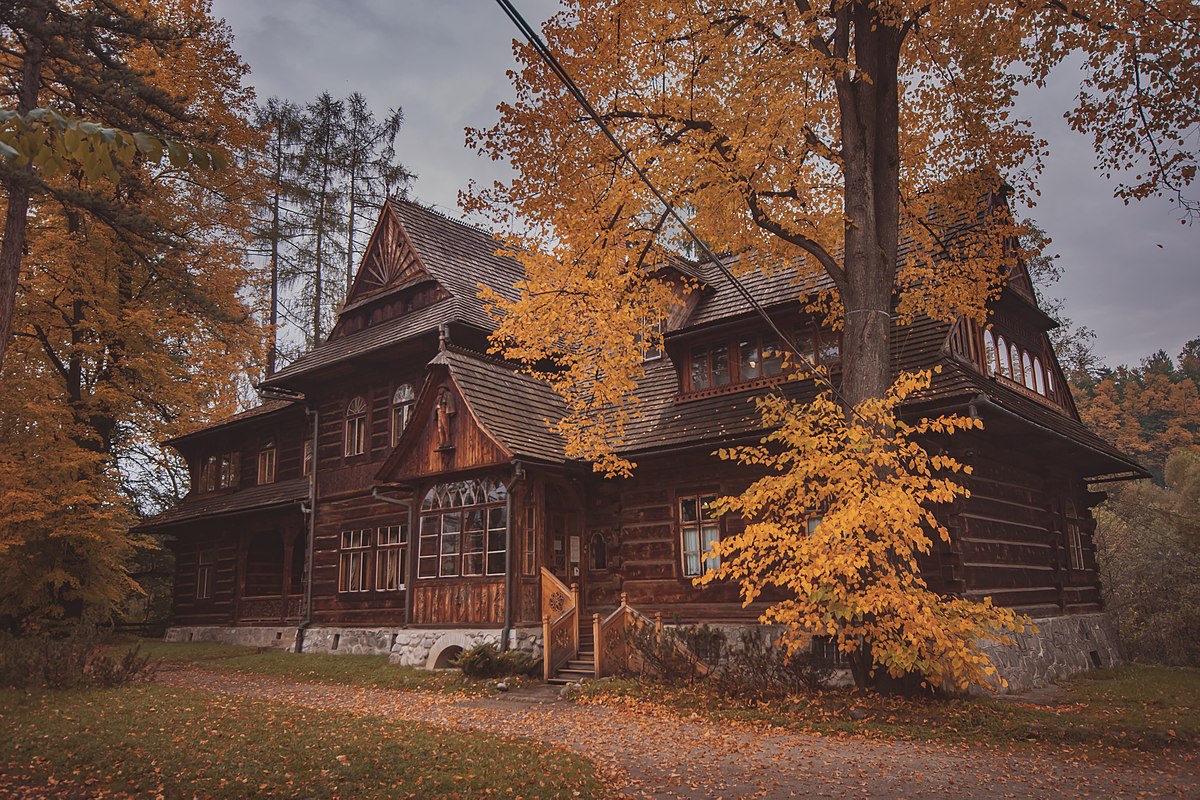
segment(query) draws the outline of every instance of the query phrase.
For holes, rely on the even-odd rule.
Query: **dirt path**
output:
[[[1195,771],[1091,764],[1053,755],[1031,757],[982,748],[833,738],[802,734],[761,733],[723,727],[697,719],[687,720],[563,702],[535,703],[503,699],[462,699],[431,694],[300,683],[271,677],[211,672],[188,667],[163,671],[158,680],[173,686],[233,694],[312,707],[420,721],[451,728],[514,734],[559,744],[594,759],[613,778],[616,789],[633,798],[1042,798],[1200,798],[1200,775]]]

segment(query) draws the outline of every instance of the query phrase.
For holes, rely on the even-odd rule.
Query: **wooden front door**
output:
[[[586,574],[584,546],[582,534],[582,514],[574,492],[568,487],[556,484],[549,484],[546,491],[547,549],[547,567],[567,586],[578,585],[581,601],[585,590],[584,582]]]

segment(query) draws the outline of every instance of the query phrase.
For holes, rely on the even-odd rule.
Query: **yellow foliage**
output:
[[[766,473],[739,496],[723,498],[719,504],[723,512],[740,514],[748,521],[745,530],[715,543],[710,554],[720,556],[720,566],[695,580],[700,586],[720,579],[739,583],[744,603],[782,595],[763,615],[761,622],[786,626],[785,643],[794,651],[815,635],[830,636],[843,654],[863,654],[894,677],[917,672],[933,685],[961,688],[995,681],[996,672],[979,645],[1025,629],[1027,621],[1009,609],[934,593],[921,576],[917,557],[929,554],[936,537],[948,542],[948,531],[938,522],[934,510],[970,493],[955,477],[971,470],[945,454],[931,454],[921,441],[983,426],[979,420],[961,416],[942,416],[905,422],[898,413],[904,398],[929,386],[930,373],[902,374],[884,397],[862,402],[850,416],[826,393],[806,406],[775,394],[757,401],[767,433],[760,445],[723,449],[718,455]],[[822,519],[810,534],[806,521],[816,515]]]

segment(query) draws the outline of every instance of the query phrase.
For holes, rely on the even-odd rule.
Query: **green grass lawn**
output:
[[[431,671],[391,665],[386,656],[337,655],[313,653],[297,654],[281,651],[212,643],[171,643],[149,639],[116,644],[112,648],[118,652],[138,645],[142,653],[167,661],[189,663],[207,669],[266,675],[300,681],[376,688],[454,693],[479,694],[487,691],[488,682],[467,680],[457,671]]]
[[[609,704],[656,705],[726,721],[764,722],[787,729],[824,734],[856,735],[929,741],[978,742],[1006,746],[1031,742],[1089,749],[1160,753],[1166,750],[1193,750],[1200,746],[1200,669],[1130,665],[1116,669],[1087,673],[1062,684],[1062,694],[1049,705],[1005,699],[971,697],[940,699],[886,697],[852,690],[829,690],[769,703],[759,703],[716,697],[702,686],[660,686],[628,680],[589,684],[582,689],[581,701]]]
[[[449,731],[413,722],[392,723],[382,718],[329,712],[141,683],[121,688],[26,692],[0,689],[0,773],[100,784],[139,796],[300,797],[310,798],[503,797],[546,798],[608,796],[592,764],[582,757],[528,741],[484,734]]]

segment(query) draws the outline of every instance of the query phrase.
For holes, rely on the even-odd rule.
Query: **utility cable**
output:
[[[786,335],[744,284],[711,249],[680,214],[637,162],[630,150],[624,146],[602,118],[599,113],[537,32],[525,19],[510,0],[497,0],[498,4],[575,100],[597,126],[654,196],[700,250],[718,269],[733,288],[767,324],[778,337],[781,343],[796,356],[804,371],[817,382],[824,384],[838,401],[855,416],[866,422],[829,378],[826,372],[813,363],[811,357],[803,354],[793,340]]]

